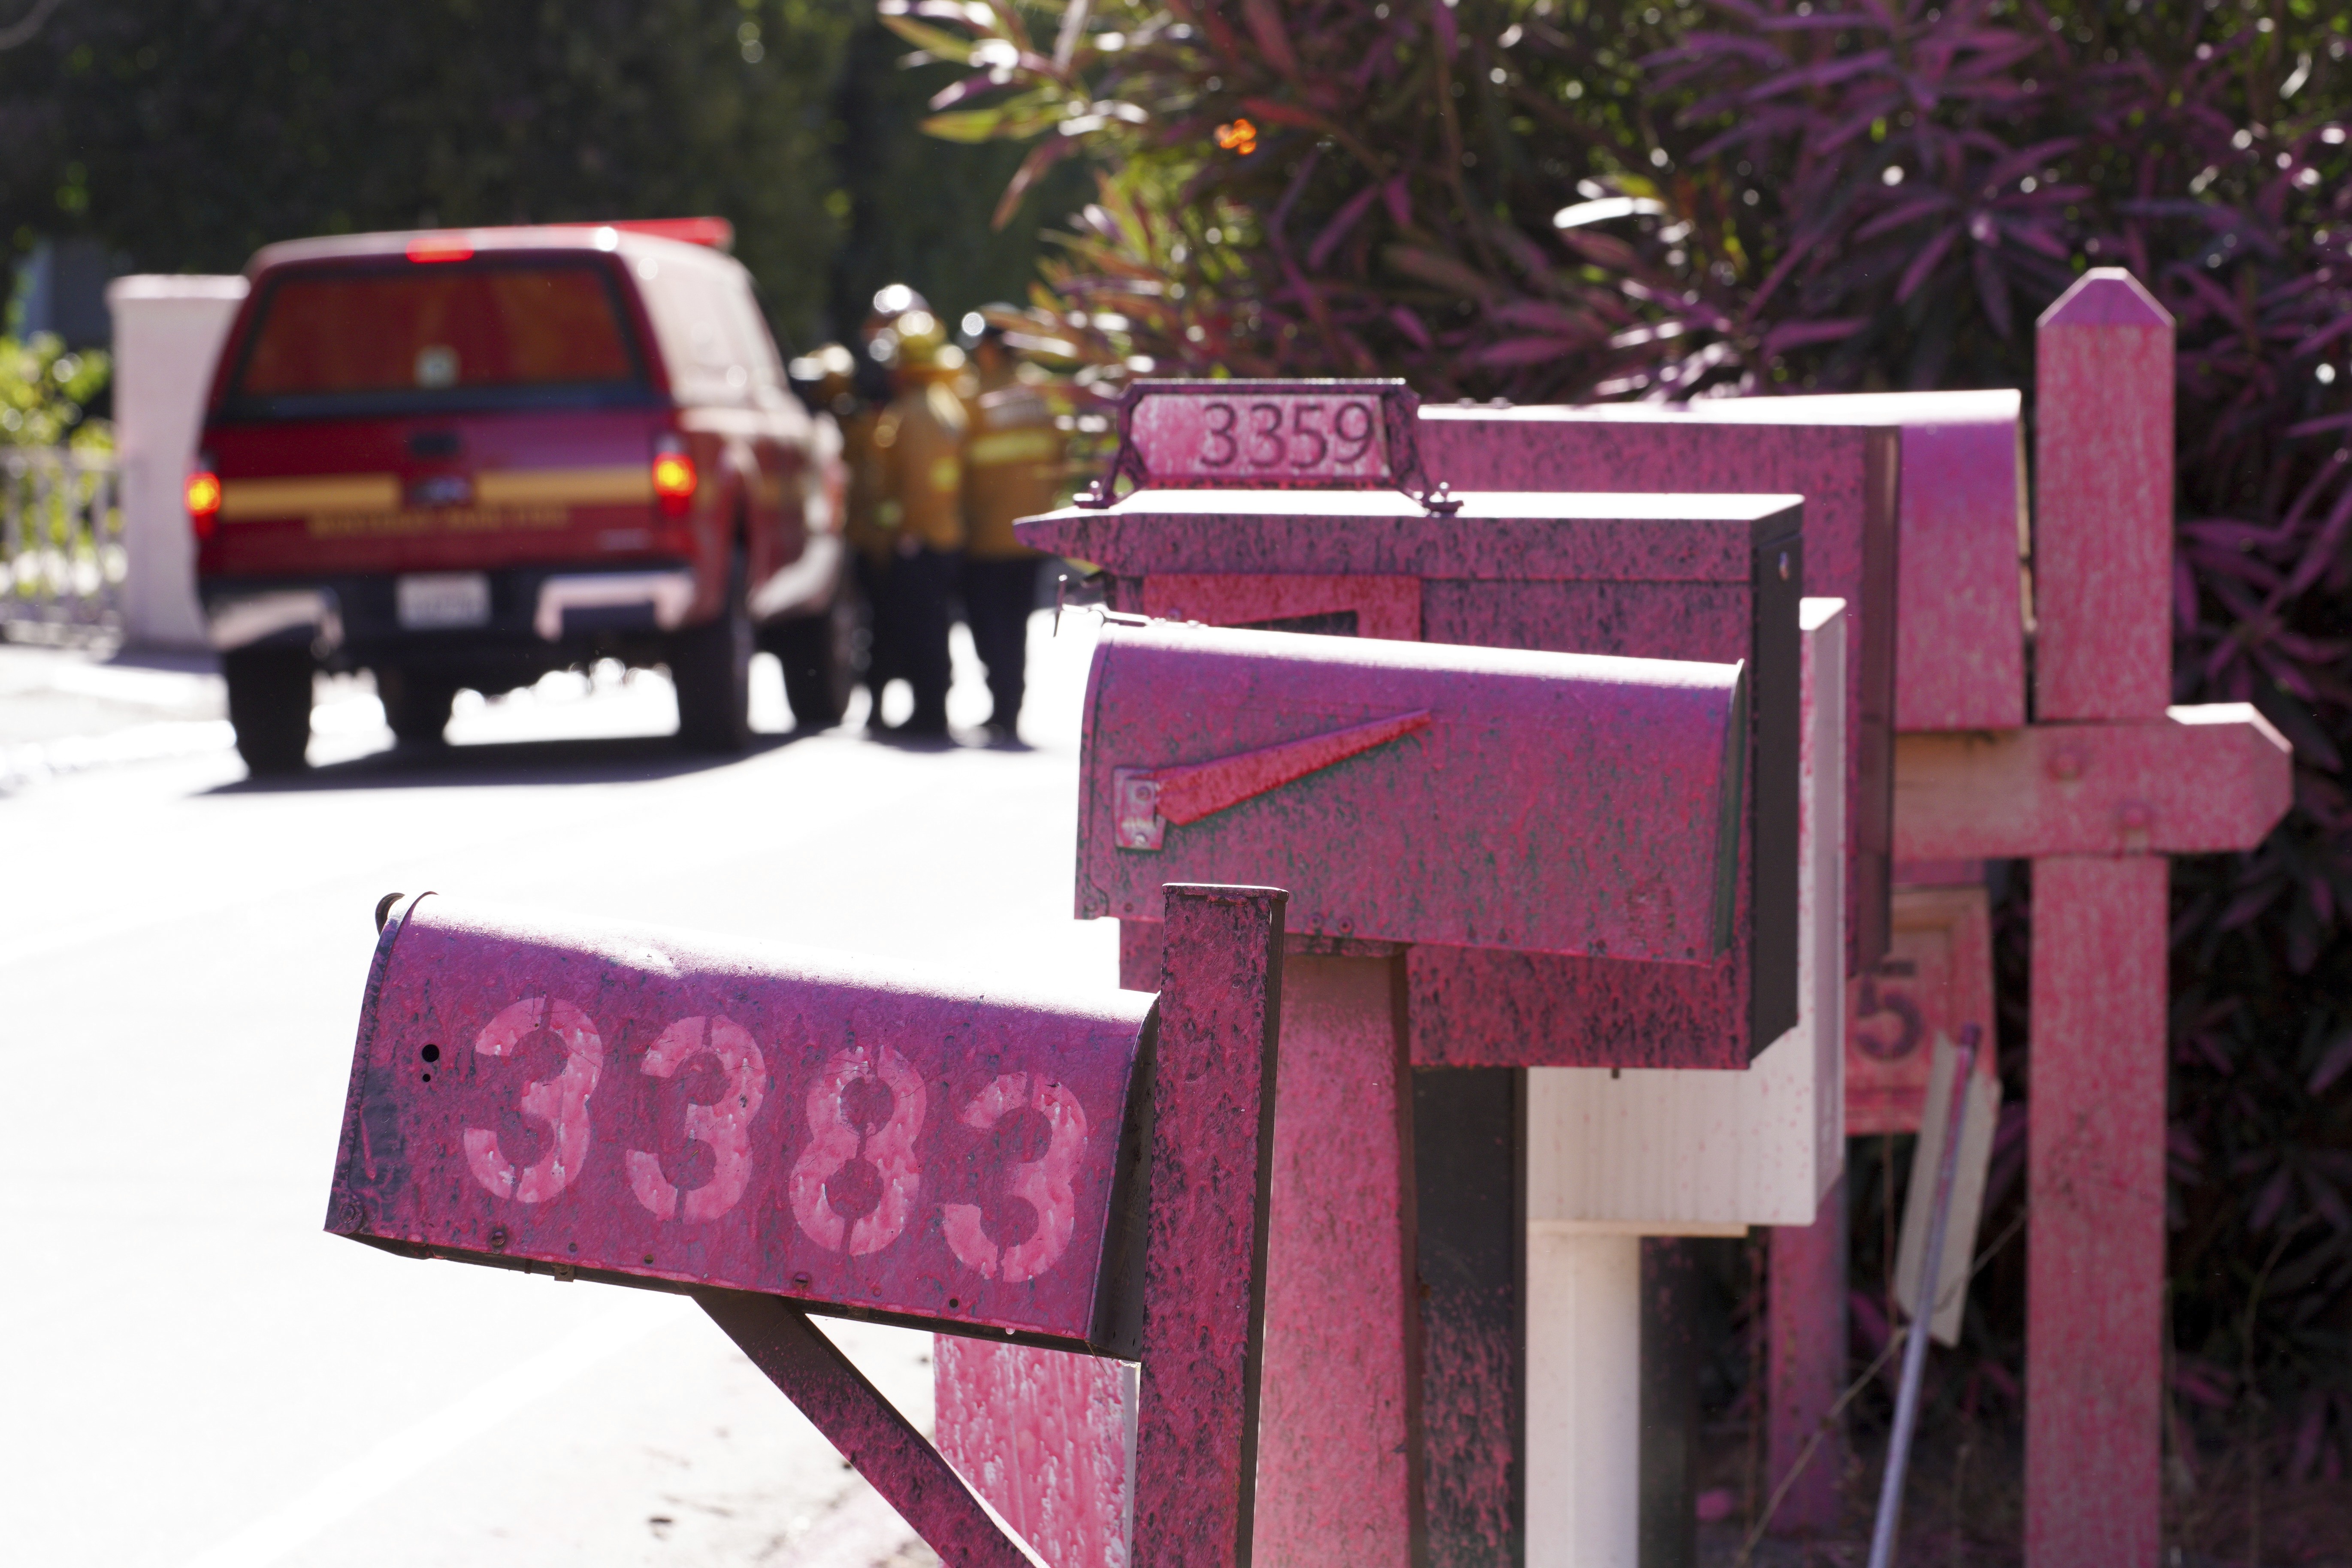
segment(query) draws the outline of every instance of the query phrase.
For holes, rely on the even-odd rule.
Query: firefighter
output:
[[[858,678],[877,703],[888,677],[881,641],[875,634],[881,574],[888,558],[888,542],[877,524],[878,478],[872,437],[887,397],[877,400],[859,395],[858,356],[844,344],[829,343],[792,363],[791,376],[811,408],[831,414],[840,432],[845,481],[841,536],[851,552],[849,562],[865,620],[867,644],[858,663]]]
[[[884,729],[908,738],[943,738],[948,734],[946,701],[950,678],[949,638],[966,538],[962,507],[962,447],[971,419],[953,384],[964,369],[964,357],[928,310],[909,310],[898,317],[893,331],[893,357],[899,391],[877,421],[874,434],[878,485],[877,524],[890,542],[883,616],[898,665],[893,673],[907,679],[913,690],[913,711],[903,724]]]
[[[880,524],[881,462],[873,438],[883,415],[896,395],[897,323],[908,312],[929,312],[923,296],[904,283],[891,283],[876,291],[858,337],[859,352],[851,357],[848,412],[840,414],[850,486],[844,538],[855,549],[854,565],[868,613],[868,648],[862,679],[869,695],[869,724],[879,729],[883,695],[891,680],[904,677],[901,641],[891,620],[892,605],[888,582],[897,536]]]
[[[1014,742],[1024,698],[1027,626],[1045,556],[1022,543],[1013,531],[1014,520],[1045,512],[1055,505],[1065,448],[1042,374],[1018,364],[998,321],[1014,311],[1011,306],[992,306],[966,319],[977,389],[971,400],[972,419],[964,447],[963,504],[968,533],[961,584],[966,616],[992,700],[987,731],[992,740]]]

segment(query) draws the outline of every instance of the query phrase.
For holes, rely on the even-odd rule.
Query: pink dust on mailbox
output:
[[[386,927],[365,1000],[327,1228],[383,1245],[536,1268],[735,1289],[1086,1346],[1098,1340],[1117,1155],[1151,997],[1097,992],[1076,1000],[969,987],[802,951],[566,921],[560,931],[530,917],[425,895]]]
[[[1276,632],[1113,624],[1104,629],[1089,679],[1079,840],[1078,914],[1159,920],[1160,882],[1218,880],[1237,866],[1280,872],[1307,930],[1365,940],[1473,945],[1683,963],[1711,963],[1727,935],[1743,750],[1743,666],[1300,637]],[[1117,775],[1165,777],[1169,792],[1209,776],[1228,788],[1171,812],[1153,836],[1134,831],[1140,803]]]

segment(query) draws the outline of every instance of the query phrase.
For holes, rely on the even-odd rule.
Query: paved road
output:
[[[677,1299],[385,1257],[319,1230],[378,896],[428,888],[956,963],[1013,977],[1112,979],[1116,931],[1069,918],[1076,744],[1091,622],[1071,616],[1055,640],[1038,617],[1029,750],[901,751],[847,731],[799,740],[772,734],[750,758],[710,765],[679,755],[666,738],[675,708],[658,679],[562,681],[460,713],[445,754],[395,754],[363,684],[331,686],[310,779],[272,788],[246,782],[202,674],[79,668],[0,649],[0,1558],[52,1568],[804,1563],[839,1568],[931,1559],[717,1331]],[[919,1423],[929,1415],[929,1341],[896,1331],[849,1328],[843,1342]],[[969,724],[986,709],[965,659],[951,712]],[[764,717],[781,729],[782,692],[762,660]]]

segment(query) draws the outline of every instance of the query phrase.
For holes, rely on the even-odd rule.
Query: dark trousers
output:
[[[1027,621],[1034,605],[1040,563],[1036,557],[964,561],[962,588],[966,616],[978,655],[984,666],[992,704],[990,724],[1010,731],[1016,725],[1024,700]]]
[[[906,727],[911,731],[944,733],[947,722],[946,701],[951,677],[949,637],[962,559],[961,552],[919,547],[911,552],[896,553],[890,564],[885,591],[887,639],[894,652],[891,675],[907,679],[913,691],[914,706]]]
[[[852,557],[856,581],[866,605],[868,635],[867,655],[861,679],[871,696],[875,711],[878,714],[881,697],[889,681],[898,674],[898,651],[890,618],[888,561],[877,561],[861,550],[853,552]]]

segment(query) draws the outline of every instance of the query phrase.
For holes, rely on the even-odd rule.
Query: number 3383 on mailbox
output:
[[[1128,993],[1040,1010],[1033,998],[950,993],[851,963],[797,963],[787,978],[763,958],[614,927],[587,943],[569,921],[559,939],[525,918],[432,897],[398,909],[372,979],[328,1226],[396,1250],[454,1253],[562,1275],[608,1273],[801,1298],[890,1317],[958,1321],[1043,1342],[1091,1347],[1106,1338],[1097,1274],[1118,1187],[1118,1154],[1150,998]]]

